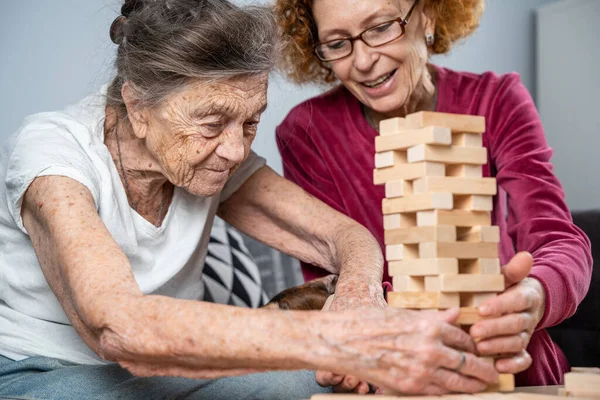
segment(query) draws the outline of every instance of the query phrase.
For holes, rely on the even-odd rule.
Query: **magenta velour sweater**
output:
[[[566,358],[544,329],[559,323],[573,314],[588,290],[592,269],[590,242],[584,233],[573,224],[561,185],[553,173],[550,161],[552,150],[548,147],[541,122],[531,97],[516,73],[499,76],[490,72],[479,75],[436,67],[438,94],[436,111],[485,116],[486,129],[482,141],[488,152],[488,163],[483,166],[483,175],[497,178],[498,195],[494,197],[492,223],[501,227],[500,260],[503,265],[518,251],[528,251],[533,254],[535,262],[531,275],[542,283],[546,292],[545,314],[530,342],[528,349],[533,359],[532,367],[516,376],[516,385],[546,385],[562,383],[562,375],[569,369]],[[295,107],[277,129],[277,143],[282,156],[285,176],[324,202],[367,227],[383,247],[383,221],[381,207],[385,187],[373,185],[374,153],[374,139],[377,133],[363,117],[358,99],[341,86]],[[324,274],[324,270],[303,264],[303,273],[307,280]],[[390,282],[386,264],[384,281]]]

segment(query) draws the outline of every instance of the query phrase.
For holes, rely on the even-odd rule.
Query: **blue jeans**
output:
[[[208,380],[199,380],[176,377],[135,377],[126,370],[115,364],[107,365],[77,365],[46,357],[33,357],[16,362],[0,355],[0,399],[57,400],[85,400],[90,399],[101,400],[179,400],[187,399],[228,400],[243,399],[280,400],[308,399],[315,393],[330,393],[331,389],[318,386],[313,371],[298,371],[270,372]]]

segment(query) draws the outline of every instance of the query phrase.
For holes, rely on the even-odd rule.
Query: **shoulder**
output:
[[[516,101],[531,101],[531,96],[522,82],[519,74],[515,72],[500,74],[490,71],[479,73],[456,71],[447,68],[435,67],[437,71],[439,96],[439,101],[443,111],[479,115],[487,115],[502,106],[510,105]]]

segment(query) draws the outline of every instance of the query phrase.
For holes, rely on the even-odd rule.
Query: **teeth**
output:
[[[391,73],[381,77],[375,81],[369,82],[364,82],[364,85],[368,87],[373,87],[378,85],[382,83],[388,79],[391,75]]]

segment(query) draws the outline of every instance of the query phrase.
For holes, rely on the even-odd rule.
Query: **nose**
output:
[[[379,58],[378,52],[368,46],[361,40],[357,40],[354,42],[353,57],[353,64],[355,68],[361,71],[367,71],[371,69],[373,65]]]
[[[241,163],[244,157],[245,150],[243,136],[243,128],[238,129],[232,129],[221,134],[222,140],[214,152],[220,157],[226,159],[233,164],[237,164]]]

